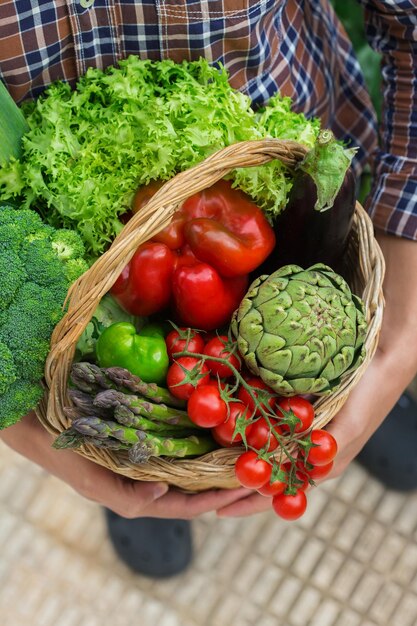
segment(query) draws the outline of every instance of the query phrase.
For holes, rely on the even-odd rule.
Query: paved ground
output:
[[[117,560],[107,539],[102,513],[99,507],[82,499],[65,486],[1,445],[0,453],[0,623],[4,626],[345,626],[417,626],[417,495],[406,496],[387,491],[355,464],[339,480],[322,485],[311,494],[308,513],[298,522],[287,523],[268,513],[242,520],[218,520],[211,514],[194,523],[196,554],[194,566],[181,577],[158,583],[133,575]]]

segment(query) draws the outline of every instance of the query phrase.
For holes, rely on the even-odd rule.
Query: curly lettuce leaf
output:
[[[211,66],[205,59],[177,64],[169,60],[158,62],[144,61],[132,56],[107,70],[89,69],[74,89],[62,82],[55,83],[32,105],[25,108],[29,130],[23,138],[22,159],[0,168],[0,198],[23,198],[23,206],[35,206],[47,222],[56,227],[74,228],[81,234],[89,254],[96,257],[105,250],[122,227],[120,216],[128,210],[137,187],[156,179],[167,180],[179,172],[191,167],[221,148],[239,141],[272,137],[293,139],[310,147],[318,131],[319,120],[307,120],[303,115],[292,112],[289,98],[274,97],[267,106],[256,113],[251,109],[250,99],[230,86],[225,68]],[[272,214],[278,214],[285,206],[292,179],[279,161],[261,167],[240,170],[233,174],[235,183]]]

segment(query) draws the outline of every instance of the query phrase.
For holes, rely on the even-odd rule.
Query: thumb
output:
[[[160,482],[144,482],[125,479],[119,477],[120,488],[112,492],[114,503],[110,508],[120,515],[127,518],[136,518],[142,516],[149,505],[166,494],[170,488],[166,483]]]

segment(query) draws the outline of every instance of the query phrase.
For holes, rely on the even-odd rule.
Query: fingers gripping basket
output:
[[[37,416],[50,433],[57,435],[71,425],[62,408],[71,404],[67,394],[67,382],[77,342],[102,297],[111,287],[140,244],[151,238],[166,226],[181,203],[189,196],[213,184],[236,168],[260,165],[277,158],[291,167],[304,157],[305,149],[295,142],[276,140],[261,140],[234,144],[212,155],[199,165],[178,175],[164,185],[139,213],[130,220],[108,250],[69,290],[67,312],[54,331],[45,372],[47,394],[37,410]],[[369,327],[365,341],[366,357],[360,368],[344,377],[341,387],[331,395],[318,400],[315,406],[316,414],[314,427],[323,427],[337,413],[360,378],[375,351],[382,318],[383,301],[382,284],[384,267],[382,255],[373,235],[372,223],[359,203],[355,210],[354,222],[347,253],[352,290],[364,299]],[[133,465],[124,452],[114,452],[86,445],[77,450],[81,455],[118,473],[137,480],[162,480],[186,490],[199,491],[210,488],[228,488],[238,486],[234,476],[234,463],[240,449],[221,448],[196,459],[171,460],[156,458],[143,465]]]

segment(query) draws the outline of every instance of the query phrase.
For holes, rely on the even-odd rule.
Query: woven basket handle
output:
[[[291,169],[305,157],[307,151],[305,147],[293,141],[273,139],[239,142],[213,154],[197,165],[179,174],[164,184],[139,212],[133,216],[115,239],[109,249],[69,289],[67,300],[68,306],[67,312],[55,329],[51,341],[51,348],[46,364],[45,377],[49,387],[59,356],[66,352],[68,360],[72,359],[78,339],[87,325],[102,297],[107,293],[135,252],[138,246],[154,236],[169,224],[173,215],[181,203],[190,196],[210,186],[237,168],[259,166],[276,159]]]

